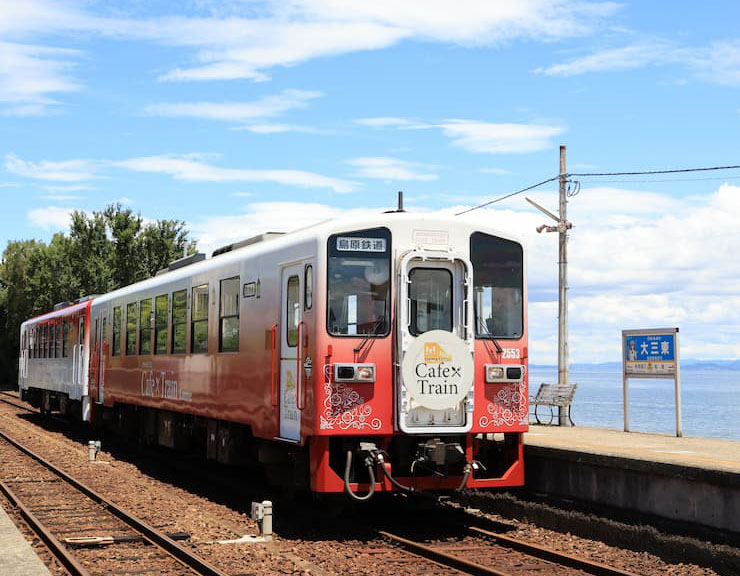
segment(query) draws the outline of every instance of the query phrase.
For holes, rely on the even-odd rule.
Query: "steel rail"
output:
[[[493,539],[497,544],[546,560],[590,573],[596,576],[636,576],[634,573],[565,553],[546,547],[520,540],[498,533],[473,526],[469,526],[469,530],[478,535]]]
[[[4,482],[0,479],[0,489],[13,506],[19,511],[27,523],[46,545],[58,561],[74,576],[90,576],[89,572],[79,562],[67,549],[36,517]]]
[[[459,557],[448,554],[434,548],[399,536],[385,531],[380,530],[379,534],[390,541],[399,545],[417,554],[444,566],[456,569],[477,576],[512,576],[510,573],[504,572],[465,560]]]
[[[145,522],[128,513],[87,486],[69,475],[29,449],[13,439],[0,430],[0,437],[28,456],[35,460],[94,501],[99,504],[143,536],[145,540],[162,549],[187,567],[204,576],[226,576],[224,573],[193,554],[170,538]]]

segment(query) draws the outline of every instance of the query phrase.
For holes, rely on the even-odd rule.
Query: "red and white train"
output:
[[[360,219],[331,221],[286,235],[266,234],[217,251],[208,259],[179,261],[154,277],[104,295],[95,296],[26,321],[21,328],[19,387],[23,397],[44,411],[59,410],[165,446],[198,448],[217,461],[260,463],[273,477],[318,493],[346,492],[354,498],[398,490],[447,490],[522,485],[524,477],[522,435],[528,428],[526,267],[523,246],[507,234],[457,218],[441,218],[398,211]]]

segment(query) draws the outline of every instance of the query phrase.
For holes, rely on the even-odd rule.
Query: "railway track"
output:
[[[2,432],[0,432],[0,460],[3,464],[0,474],[0,490],[66,569],[74,576],[90,576],[106,574],[156,573],[177,576],[183,575],[224,576],[220,571],[192,553],[169,536],[131,515]]]
[[[384,539],[418,557],[423,557],[439,565],[467,574],[478,576],[513,576],[517,574],[539,574],[571,576],[582,575],[605,576],[637,576],[633,573],[548,548],[521,541],[502,534],[475,527],[462,527],[461,536],[451,539],[421,542],[386,531],[378,532]],[[418,565],[420,575],[428,569]]]

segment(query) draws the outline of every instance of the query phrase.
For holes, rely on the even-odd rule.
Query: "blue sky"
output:
[[[94,211],[118,200],[148,218],[182,218],[204,250],[267,230],[288,230],[348,212],[384,209],[395,204],[396,190],[404,189],[410,210],[455,212],[557,174],[559,144],[567,144],[569,171],[594,172],[740,164],[738,137],[740,130],[740,7],[736,2],[677,2],[457,1],[315,0],[210,2],[127,2],[26,0],[22,2],[0,0],[0,192],[3,196],[0,239],[48,238],[66,227],[71,209]],[[683,357],[697,359],[740,358],[740,268],[737,264],[740,171],[728,172],[643,178],[581,178],[581,193],[571,199],[571,360],[578,362],[618,360],[622,328],[680,326]],[[529,247],[531,362],[556,361],[557,237],[533,231],[544,219],[519,196],[470,215],[519,234]],[[557,206],[556,188],[550,184],[527,195],[554,210]]]

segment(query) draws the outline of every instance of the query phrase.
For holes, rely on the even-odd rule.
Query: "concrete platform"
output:
[[[531,426],[525,437],[525,477],[528,488],[538,492],[593,502],[740,533],[740,442],[724,440],[640,433],[588,427]]]
[[[18,576],[50,576],[49,570],[36,554],[29,543],[20,532],[4,510],[0,506],[0,574]]]

